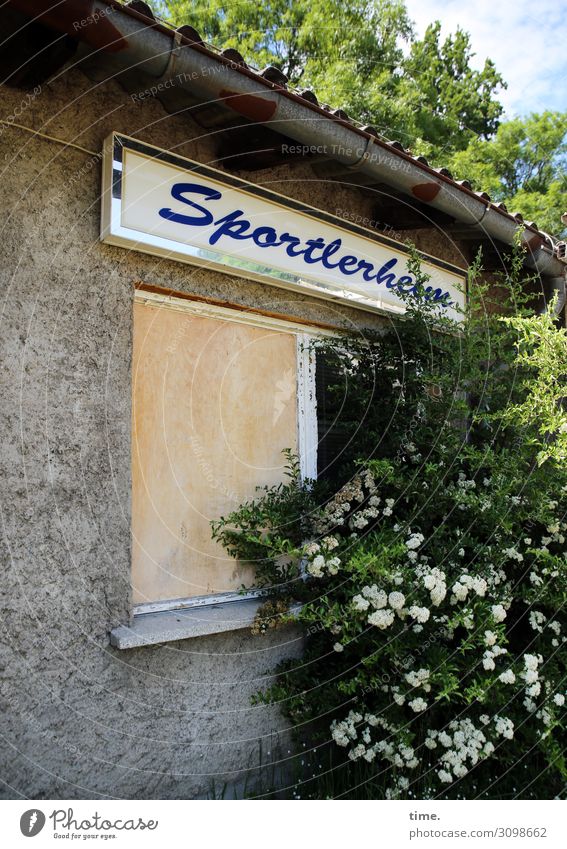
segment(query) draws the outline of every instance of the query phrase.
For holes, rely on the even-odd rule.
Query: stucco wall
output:
[[[281,290],[103,245],[98,241],[100,162],[96,157],[4,125],[0,134],[3,205],[0,272],[2,288],[1,358],[2,600],[2,795],[8,798],[205,797],[227,780],[242,792],[253,783],[261,750],[264,763],[288,751],[285,726],[275,706],[251,707],[250,698],[281,658],[300,653],[301,633],[292,627],[256,639],[244,631],[125,652],[109,647],[109,628],[128,621],[130,610],[131,378],[133,284],[138,281],[322,321],[361,321],[354,311]],[[186,116],[170,117],[155,100],[136,104],[116,83],[95,84],[77,71],[68,71],[21,109],[22,93],[3,88],[1,117],[17,116],[17,122],[96,152],[113,129],[215,165],[211,138]],[[316,179],[307,164],[244,176],[321,207],[349,209],[372,216],[372,203],[347,187],[328,186]]]

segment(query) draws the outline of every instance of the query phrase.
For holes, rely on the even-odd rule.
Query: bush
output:
[[[344,405],[344,385],[328,390],[348,438],[331,480],[301,481],[297,465],[291,466],[289,480],[215,525],[215,533],[235,557],[259,562],[262,582],[281,603],[268,613],[271,627],[283,600],[301,600],[303,607],[297,616],[307,627],[303,662],[282,664],[275,685],[257,699],[280,702],[301,739],[331,763],[324,779],[303,775],[304,795],[385,798],[545,798],[562,795],[567,769],[564,758],[566,538],[567,472],[567,417],[563,405],[567,367],[566,335],[549,313],[533,316],[521,277],[521,255],[516,251],[509,270],[490,291],[481,281],[478,262],[470,271],[468,312],[459,326],[440,320],[434,309],[408,301],[406,315],[377,336],[325,343],[325,352],[348,379],[349,404]],[[426,282],[414,257],[415,272]]]

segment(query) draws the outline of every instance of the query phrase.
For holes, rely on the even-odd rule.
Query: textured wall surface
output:
[[[0,128],[0,163],[3,204],[0,277],[2,291],[0,385],[2,512],[1,780],[3,797],[61,798],[120,797],[156,798],[205,797],[229,782],[229,792],[248,793],[260,763],[287,756],[286,726],[275,706],[251,707],[251,698],[281,658],[300,655],[301,633],[292,627],[256,639],[244,631],[127,651],[110,648],[108,629],[129,621],[131,602],[131,379],[133,286],[138,281],[322,321],[357,321],[356,312],[272,287],[103,245],[99,241],[100,152],[103,140],[113,129],[215,165],[212,139],[186,116],[169,117],[156,100],[136,104],[116,83],[95,84],[76,71],[68,71],[20,108],[23,93],[3,88],[0,116],[84,147],[95,155],[39,138],[13,126]],[[372,214],[354,189],[315,181],[308,164],[245,176],[318,206]]]

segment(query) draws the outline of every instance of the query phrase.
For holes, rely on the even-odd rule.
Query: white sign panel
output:
[[[341,219],[213,169],[114,133],[105,144],[103,175],[102,241],[181,261],[226,270],[238,275],[334,300],[348,301],[367,310],[404,312],[403,293],[414,291],[415,281],[407,267],[408,253],[404,246]],[[442,313],[457,319],[464,304],[464,271],[423,254],[422,270],[431,277],[421,297],[434,302]]]

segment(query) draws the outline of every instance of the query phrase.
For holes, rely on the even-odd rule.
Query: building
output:
[[[3,602],[4,643],[2,776],[6,798],[186,798],[245,793],[254,786],[261,764],[280,770],[288,759],[288,731],[275,706],[252,706],[250,696],[265,684],[279,659],[301,655],[301,631],[291,626],[257,640],[248,630],[260,601],[237,593],[252,577],[211,542],[208,523],[283,474],[282,446],[298,451],[305,475],[316,474],[317,420],[314,367],[301,344],[305,338],[346,328],[376,328],[401,306],[394,287],[412,284],[403,271],[405,237],[416,242],[432,275],[432,294],[449,309],[457,300],[462,273],[482,244],[488,273],[501,265],[500,253],[521,231],[527,266],[540,274],[542,307],[559,291],[558,312],[564,312],[565,247],[452,176],[323,105],[310,92],[294,93],[274,67],[256,73],[235,50],[213,51],[189,25],[175,31],[157,22],[141,0],[126,5],[96,0],[10,0],[0,9],[2,89],[0,140],[5,213],[2,238]]]

